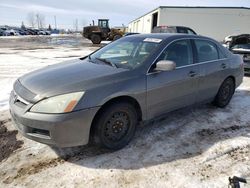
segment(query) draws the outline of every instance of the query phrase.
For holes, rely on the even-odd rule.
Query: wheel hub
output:
[[[124,112],[116,112],[110,117],[105,126],[105,137],[110,140],[115,141],[117,141],[121,139],[125,136],[130,125],[130,122],[128,114]]]
[[[114,125],[113,124],[112,129],[114,133],[118,133],[121,132],[124,126],[124,123],[121,121],[116,121]]]

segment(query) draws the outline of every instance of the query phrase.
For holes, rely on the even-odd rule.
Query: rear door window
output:
[[[222,51],[219,47],[218,49],[219,55],[220,60],[221,59],[227,58],[227,57]]]
[[[219,56],[216,44],[213,43],[209,41],[203,40],[194,40],[196,46],[198,59],[198,63],[217,60],[219,59]]]

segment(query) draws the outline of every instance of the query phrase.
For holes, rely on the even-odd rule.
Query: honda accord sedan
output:
[[[225,107],[230,101],[236,88],[243,82],[243,61],[241,57],[233,54],[213,39],[201,36],[181,34],[139,34],[125,37],[111,43],[98,50],[86,57],[50,66],[27,74],[17,79],[10,97],[10,112],[17,129],[26,137],[39,142],[60,147],[68,147],[88,144],[90,142],[111,149],[120,149],[129,143],[133,137],[138,124],[164,115],[171,111],[199,103],[213,102],[217,107]]]

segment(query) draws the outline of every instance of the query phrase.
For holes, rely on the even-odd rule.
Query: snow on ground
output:
[[[0,83],[1,87],[0,100],[0,109],[8,109],[8,100],[10,92],[12,89],[13,83],[17,78],[26,73],[43,67],[49,65],[71,59],[82,57],[90,53],[97,48],[95,47],[89,47],[73,46],[67,47],[63,46],[50,46],[33,45],[31,46],[26,44],[30,42],[23,43],[25,46],[16,47],[16,45],[12,40],[15,46],[14,48],[1,48],[1,45],[9,41],[5,38],[0,40],[1,44],[0,43]],[[48,41],[47,40],[44,42],[48,42],[51,44],[60,44],[66,42],[72,44],[75,39],[61,38],[56,37]],[[15,36],[10,39],[28,39],[27,37],[21,38],[19,36]],[[10,45],[11,44],[6,44],[7,46]]]
[[[35,46],[18,47],[4,47],[0,45],[0,84],[1,88],[0,99],[0,187],[129,187],[203,187],[227,187],[228,177],[234,175],[250,178],[250,77],[245,77],[242,85],[237,90],[229,106],[223,110],[209,105],[204,105],[180,110],[170,113],[164,118],[151,123],[139,126],[134,139],[129,145],[119,151],[113,152],[90,146],[60,149],[47,146],[22,137],[15,129],[9,118],[8,107],[8,97],[15,79],[25,73],[54,63],[86,55],[97,48],[90,45],[80,46],[40,46],[37,50]]]

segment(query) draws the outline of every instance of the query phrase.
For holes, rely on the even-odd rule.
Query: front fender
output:
[[[97,87],[87,91],[82,99],[76,107],[76,110],[80,110],[88,108],[99,107],[103,106],[106,103],[114,98],[127,96],[132,98],[136,100],[140,106],[142,111],[143,118],[145,117],[146,119],[146,80],[144,76],[140,76],[140,77],[128,79],[129,80],[117,81],[119,82],[114,81],[111,83]]]

